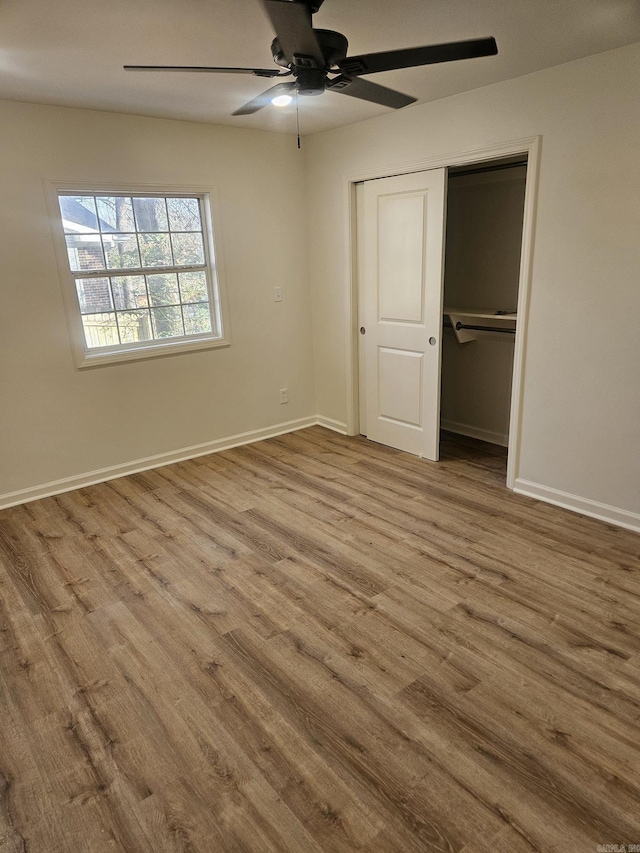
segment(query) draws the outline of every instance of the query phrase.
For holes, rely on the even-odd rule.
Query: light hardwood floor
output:
[[[512,494],[504,488],[504,452],[472,441],[444,441],[443,462],[432,464],[357,438],[347,438],[316,428],[35,502],[0,513],[0,853],[129,853],[268,851],[395,853],[422,851],[595,853],[598,844],[640,844],[640,536]]]

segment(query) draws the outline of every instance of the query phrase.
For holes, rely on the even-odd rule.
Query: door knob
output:
[[[363,335],[366,333],[366,328],[363,326],[361,326],[359,332],[360,330],[360,334]]]
[[[432,347],[433,346],[436,344],[436,338],[432,336],[432,337],[429,338],[429,343]]]

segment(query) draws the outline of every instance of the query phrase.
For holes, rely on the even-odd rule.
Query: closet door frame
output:
[[[364,172],[348,174],[343,177],[343,192],[347,224],[347,311],[349,336],[347,351],[347,435],[360,434],[361,420],[359,396],[360,378],[363,367],[359,355],[362,294],[360,290],[358,264],[357,185],[367,180],[388,177],[433,169],[473,164],[515,155],[527,155],[527,168],[517,312],[518,318],[515,340],[506,485],[512,490],[519,472],[522,404],[526,355],[535,216],[536,209],[541,137],[535,136],[416,162],[384,165]]]

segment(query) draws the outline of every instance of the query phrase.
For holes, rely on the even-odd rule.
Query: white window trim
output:
[[[48,181],[44,182],[47,201],[74,362],[77,368],[81,369],[215,348],[228,347],[231,343],[223,268],[219,208],[216,189],[190,185],[106,183],[87,181]],[[178,340],[153,340],[111,348],[90,349],[86,346],[74,275],[70,268],[58,196],[65,193],[82,194],[81,193],[123,195],[198,196],[203,199],[203,232],[207,267],[217,281],[210,281],[210,305],[218,321],[219,335],[210,334]]]

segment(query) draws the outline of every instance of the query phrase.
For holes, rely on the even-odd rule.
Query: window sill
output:
[[[195,340],[169,341],[165,343],[154,341],[152,345],[123,348],[111,352],[103,351],[93,353],[85,351],[77,360],[78,369],[93,368],[130,361],[144,360],[202,350],[230,346],[229,338],[207,337]]]

